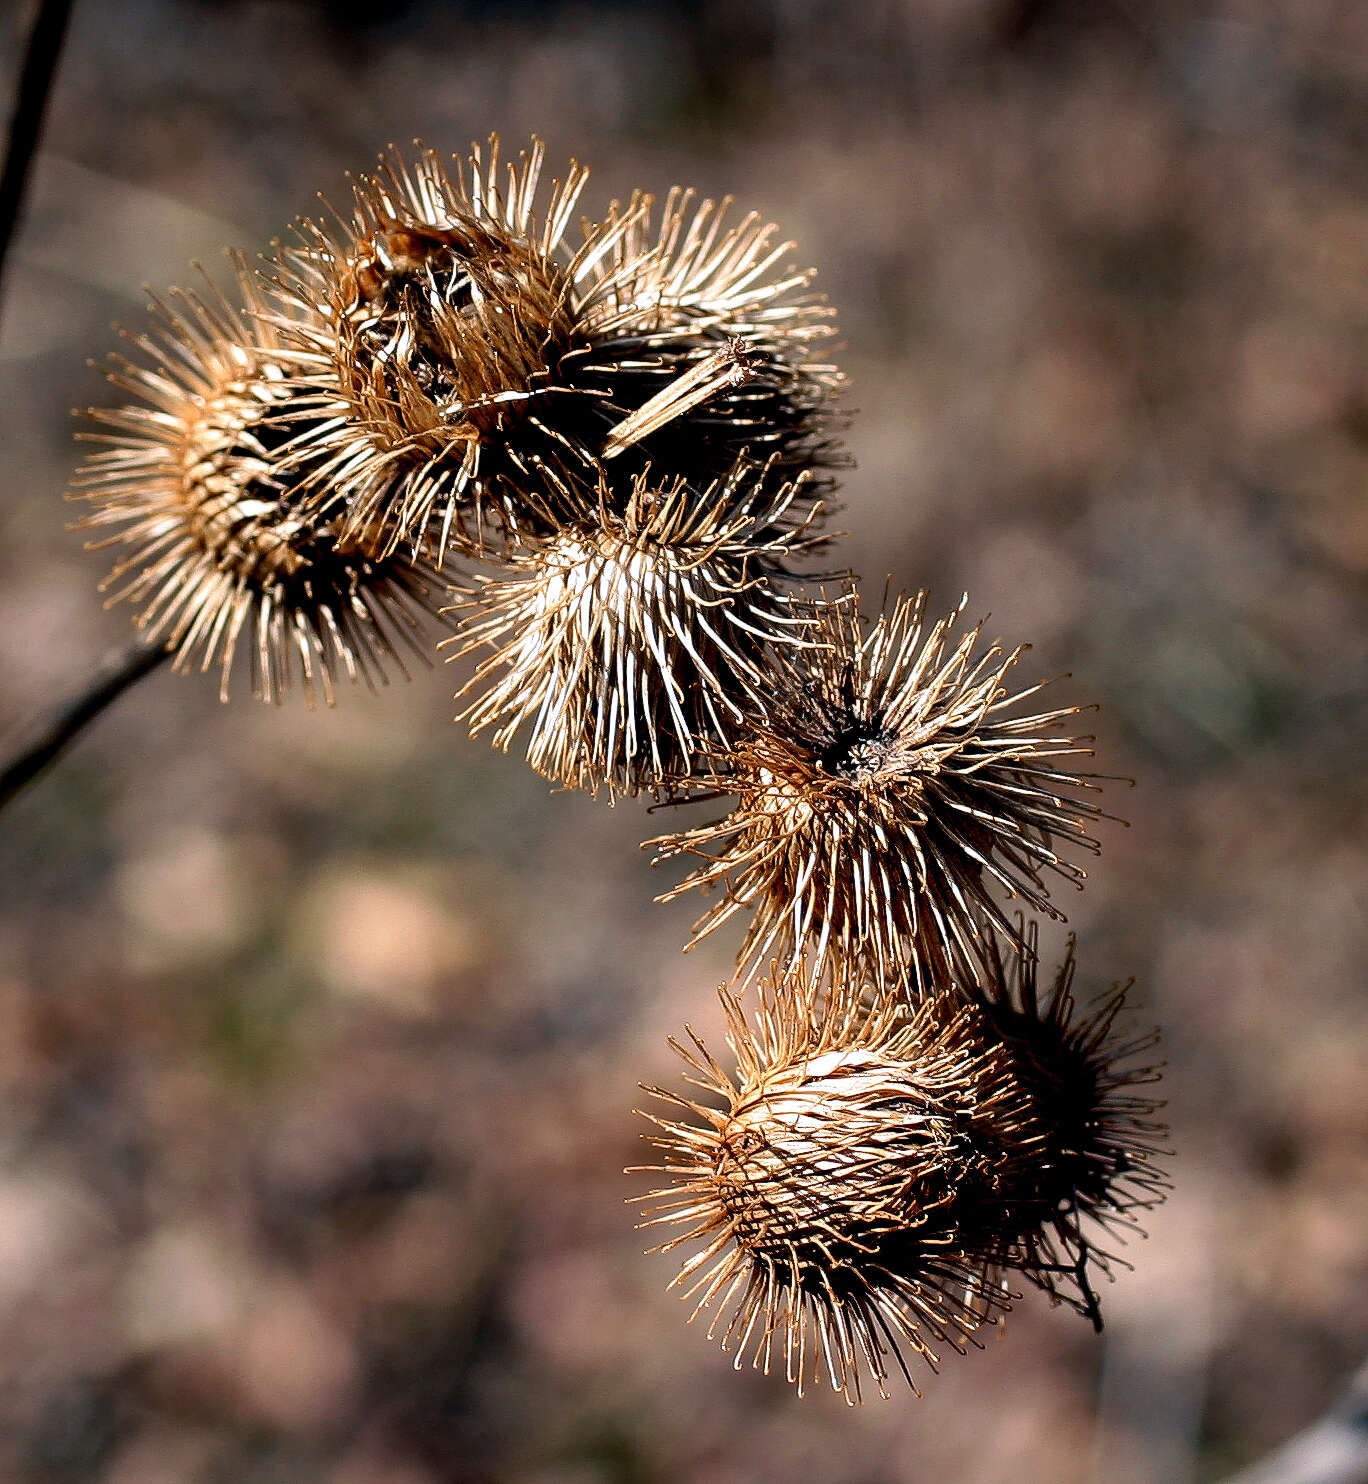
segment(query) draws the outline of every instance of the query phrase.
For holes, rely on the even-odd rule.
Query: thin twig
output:
[[[3,304],[4,267],[21,213],[27,177],[42,128],[47,103],[70,16],[73,0],[41,0],[30,35],[11,117],[3,172],[0,176],[0,308]]]
[[[0,769],[0,809],[65,750],[81,731],[126,689],[168,659],[170,652],[163,646],[154,646],[140,640],[127,649],[109,655],[85,689],[29,724],[9,759]]]

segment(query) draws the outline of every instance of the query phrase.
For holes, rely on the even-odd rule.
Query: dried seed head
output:
[[[1039,686],[1011,695],[1004,682],[1023,650],[1006,653],[994,646],[976,654],[981,624],[955,641],[951,630],[964,605],[924,633],[925,594],[899,600],[889,615],[863,627],[851,596],[824,607],[809,646],[775,654],[766,714],[750,723],[731,753],[696,781],[738,799],[726,819],[654,841],[662,859],[689,852],[706,863],[662,899],[722,881],[725,897],[695,925],[695,941],[746,907],[755,913],[740,956],[743,964],[807,959],[839,980],[872,975],[879,982],[907,978],[913,991],[942,975],[951,953],[974,947],[984,921],[1011,931],[993,895],[996,886],[1053,916],[1044,872],[1080,882],[1084,873],[1060,851],[1098,848],[1085,827],[1101,810],[1080,793],[1095,785],[1055,760],[1088,753],[1085,741],[1064,732],[1077,707],[1024,716],[1009,712]]]
[[[1014,1081],[1027,1096],[1040,1139],[1040,1157],[1026,1164],[1014,1181],[1003,1229],[1016,1228],[1000,1260],[1102,1327],[1088,1265],[1110,1279],[1120,1258],[1096,1243],[1142,1234],[1134,1216],[1161,1204],[1171,1185],[1156,1163],[1165,1154],[1166,1128],[1153,1117],[1163,1103],[1138,1090],[1159,1081],[1159,1067],[1143,1058],[1158,1042],[1157,1030],[1126,1039],[1115,1033],[1129,986],[1119,987],[1079,1014],[1073,997],[1074,943],[1070,938],[1063,962],[1047,990],[1039,986],[1036,925],[1018,925],[1012,940],[988,939],[979,966],[959,976],[969,1003],[980,1008],[1006,1051]]]
[[[239,258],[234,264],[244,302],[234,306],[206,281],[204,293],[175,292],[172,303],[153,299],[150,330],[128,337],[147,364],[116,358],[107,379],[142,402],[116,410],[92,409],[89,416],[112,431],[82,436],[103,445],[75,476],[74,497],[99,503],[77,528],[118,533],[90,542],[91,549],[120,548],[123,553],[105,585],[115,596],[142,606],[136,623],[175,652],[176,669],[220,667],[225,700],[232,663],[241,642],[249,652],[255,692],[267,701],[279,701],[297,674],[312,705],[316,686],[331,705],[337,673],[374,685],[390,663],[404,673],[396,641],[426,659],[412,635],[422,614],[435,612],[430,580],[401,557],[376,557],[336,539],[337,507],[319,496],[317,485],[325,423],[301,411],[291,354],[263,321],[251,277]]]
[[[1076,1019],[1071,995],[1072,949],[1047,996],[1037,994],[1034,931],[1021,930],[1007,957],[995,952],[981,969],[912,1003],[867,984],[842,996],[824,995],[805,968],[760,986],[758,1011],[748,1021],[733,993],[722,994],[737,1071],[729,1076],[691,1031],[692,1048],[676,1046],[694,1082],[722,1106],[647,1089],[686,1113],[683,1119],[652,1118],[669,1185],[646,1196],[650,1224],[684,1224],[688,1229],[656,1250],[701,1243],[675,1281],[719,1311],[709,1332],[766,1371],[777,1343],[792,1382],[821,1378],[857,1400],[863,1370],[882,1391],[903,1344],[935,1363],[932,1341],[959,1347],[1009,1303],[999,1275],[1012,1269],[1102,1327],[1089,1264],[1111,1278],[1116,1256],[1094,1245],[1092,1232],[1135,1232],[1134,1213],[1160,1203],[1169,1187],[1156,1166],[1163,1129],[1151,1119],[1159,1104],[1133,1090],[1156,1079],[1156,1071],[1133,1061],[1155,1036],[1122,1045],[1111,1034],[1124,991]]]
[[[690,1050],[673,1043],[689,1067],[689,1079],[720,1101],[720,1108],[652,1088],[651,1094],[685,1111],[685,1120],[651,1117],[664,1164],[648,1167],[673,1183],[644,1197],[650,1225],[683,1223],[689,1229],[655,1250],[702,1243],[674,1281],[699,1297],[695,1311],[718,1306],[709,1333],[768,1373],[776,1347],[784,1354],[787,1378],[799,1387],[824,1379],[854,1402],[866,1373],[884,1396],[892,1365],[908,1377],[904,1348],[938,1366],[940,1346],[962,1351],[978,1329],[1006,1310],[1009,1298],[983,1254],[998,1249],[996,1234],[978,1225],[992,1194],[1008,1182],[1020,1158],[1027,1111],[996,1043],[983,1037],[973,1009],[946,1000],[928,1001],[913,1012],[887,1002],[869,1010],[822,1016],[815,981],[801,971],[763,987],[753,1023],[727,991],[721,995],[738,1071],[728,1076],[695,1036]]]
[[[601,457],[621,460],[615,475],[624,491],[650,461],[700,487],[723,476],[744,451],[779,458],[787,472],[837,461],[826,433],[830,395],[840,381],[833,368],[808,364],[811,344],[830,333],[825,307],[805,291],[808,277],[781,268],[789,248],[772,246],[773,229],[750,216],[726,230],[721,209],[672,192],[657,237],[651,237],[651,199],[640,195],[586,233],[576,251],[564,239],[587,173],[574,163],[539,216],[535,204],[545,150],[540,141],[500,178],[498,139],[492,135],[486,156],[478,147],[451,172],[436,152],[422,151],[411,166],[394,150],[355,187],[353,214],[327,227],[305,220],[279,262],[273,291],[284,312],[282,330],[313,370],[318,397],[346,403],[327,475],[346,496],[350,521],[386,527],[391,545],[451,542],[478,553],[492,525],[524,535],[549,536],[566,515],[538,475],[559,461],[590,470]]]
[[[500,570],[466,589],[478,615],[464,624],[460,655],[493,648],[462,692],[476,697],[462,714],[474,733],[493,727],[495,744],[506,749],[521,725],[529,724],[528,759],[539,772],[570,786],[595,790],[603,785],[630,794],[691,772],[700,750],[725,746],[763,686],[762,646],[800,643],[806,629],[788,589],[791,559],[818,543],[811,530],[818,513],[803,500],[805,480],[778,486],[768,469],[743,463],[699,495],[677,478],[659,484],[648,473],[634,478],[624,509],[615,512],[607,485],[601,483],[598,504],[547,540],[515,545]]]
[[[565,182],[554,185],[544,216],[535,212],[544,148],[539,141],[508,170],[507,189],[501,188],[498,137],[491,137],[487,159],[479,147],[451,173],[438,153],[422,149],[411,166],[398,150],[381,157],[378,171],[355,182],[353,214],[327,226],[306,219],[298,224],[296,245],[282,251],[272,291],[284,312],[280,330],[312,368],[318,397],[344,403],[327,472],[349,503],[348,529],[380,523],[392,546],[422,543],[434,514],[444,523],[439,543],[479,544],[480,524],[488,513],[518,519],[520,502],[500,506],[503,446],[558,392],[550,373],[572,346],[571,284],[561,243],[588,173],[573,164]]]

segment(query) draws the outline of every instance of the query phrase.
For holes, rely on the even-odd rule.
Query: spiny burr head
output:
[[[1157,1030],[1131,1035],[1120,1032],[1129,986],[1121,986],[1080,1010],[1074,998],[1075,944],[1070,938],[1062,963],[1048,984],[1040,981],[1037,926],[1019,922],[1011,939],[989,934],[977,962],[956,974],[965,1002],[981,1014],[1004,1049],[1012,1077],[1028,1099],[1039,1137],[1038,1158],[1027,1163],[1015,1180],[1003,1223],[1008,1239],[999,1260],[1101,1326],[1100,1312],[1090,1276],[1092,1268],[1110,1279],[1121,1260],[1107,1245],[1141,1234],[1136,1216],[1162,1203],[1171,1185],[1158,1162],[1167,1155],[1165,1126],[1155,1118],[1163,1103],[1144,1090],[1159,1081],[1160,1068],[1148,1055],[1158,1042]]]
[[[995,893],[1022,898],[1044,913],[1060,915],[1048,898],[1048,873],[1076,882],[1084,876],[1069,854],[1097,849],[1087,827],[1102,812],[1088,796],[1096,782],[1060,761],[1088,753],[1087,741],[1068,734],[1077,707],[1023,715],[1019,707],[1039,686],[1012,693],[1007,680],[1023,651],[979,646],[981,625],[956,638],[952,629],[964,605],[927,629],[924,594],[899,599],[887,615],[862,623],[853,592],[818,609],[807,645],[774,652],[764,711],[750,719],[732,749],[696,775],[697,786],[736,798],[731,814],[713,823],[656,839],[660,859],[692,854],[704,863],[665,897],[720,883],[724,896],[695,926],[695,941],[743,910],[753,913],[740,961],[753,968],[773,957],[790,964],[803,957],[834,978],[904,979],[914,994],[942,972],[952,954],[972,949],[987,923],[1010,931]]]
[[[438,545],[480,549],[485,520],[517,519],[518,509],[500,504],[501,451],[524,424],[538,425],[537,408],[557,391],[550,374],[572,343],[566,254],[560,250],[588,172],[573,164],[565,181],[554,184],[543,215],[536,208],[545,148],[538,142],[510,166],[503,186],[497,136],[491,138],[487,154],[478,146],[451,170],[439,153],[421,148],[412,162],[396,149],[383,154],[376,171],[354,182],[352,211],[330,222],[300,221],[294,243],[280,251],[271,287],[282,333],[309,369],[315,396],[343,406],[327,471],[329,483],[344,496],[348,534],[358,525],[384,529],[389,547],[426,545],[432,520],[439,521]]]
[[[821,510],[806,503],[805,481],[777,483],[772,469],[742,462],[701,493],[677,477],[658,481],[649,471],[636,477],[619,508],[604,477],[595,500],[580,499],[581,514],[547,539],[516,544],[498,569],[463,590],[473,612],[465,622],[459,654],[490,650],[461,694],[473,697],[463,714],[474,733],[493,728],[495,744],[506,748],[520,728],[528,728],[527,757],[536,770],[568,786],[633,794],[690,773],[702,752],[723,748],[740,727],[746,707],[763,705],[765,647],[801,643],[808,625],[796,612],[790,563],[821,540],[812,532]]]
[[[792,265],[793,243],[776,240],[778,228],[753,211],[732,219],[733,200],[700,200],[693,190],[674,188],[667,194],[656,219],[654,198],[636,192],[624,208],[612,207],[603,228],[608,250],[595,254],[593,268],[577,295],[586,327],[586,352],[575,373],[581,386],[604,389],[617,414],[598,455],[636,472],[644,461],[685,473],[696,486],[718,478],[743,454],[774,461],[785,475],[815,474],[814,494],[828,482],[820,474],[847,462],[832,436],[841,423],[833,404],[845,381],[835,366],[820,359],[820,351],[835,334],[830,306],[810,288],[814,273]]]
[[[359,542],[338,539],[339,508],[317,496],[317,473],[327,445],[327,421],[300,403],[294,358],[264,320],[252,277],[240,260],[234,261],[241,302],[232,303],[207,282],[202,293],[175,292],[169,301],[153,300],[151,328],[128,338],[142,360],[116,359],[107,379],[140,402],[116,410],[92,409],[89,415],[107,431],[83,436],[101,446],[77,473],[73,495],[97,506],[77,528],[109,533],[89,543],[93,549],[117,548],[121,555],[105,586],[140,609],[137,620],[151,641],[173,649],[178,670],[219,668],[225,700],[234,657],[246,650],[257,695],[276,702],[298,681],[312,704],[318,690],[331,705],[339,673],[374,686],[391,666],[404,673],[401,647],[427,662],[415,635],[425,614],[435,614],[434,580],[400,555],[378,555]]]
[[[688,1048],[673,1042],[709,1103],[650,1088],[652,1095],[682,1110],[683,1118],[651,1117],[665,1162],[649,1168],[672,1182],[645,1197],[649,1225],[682,1224],[687,1229],[656,1249],[694,1248],[676,1280],[702,1309],[717,1308],[709,1333],[768,1373],[776,1349],[797,1388],[822,1379],[854,1402],[867,1376],[884,1396],[894,1368],[916,1389],[903,1357],[906,1350],[937,1366],[944,1349],[962,1350],[1010,1304],[991,1261],[997,1240],[979,1225],[989,1195],[1011,1178],[1026,1110],[993,1042],[979,1037],[977,1019],[961,1006],[929,1001],[912,1014],[895,1002],[824,1014],[817,983],[802,970],[761,985],[758,1010],[748,1018],[734,994],[722,992],[736,1074],[726,1072],[696,1036]]]
[[[655,1250],[693,1249],[675,1282],[715,1314],[709,1333],[767,1372],[777,1349],[794,1384],[823,1379],[855,1401],[867,1375],[882,1393],[905,1348],[937,1364],[937,1345],[959,1349],[1012,1301],[1003,1280],[1014,1271],[1102,1326],[1091,1268],[1111,1277],[1117,1257],[1096,1245],[1096,1234],[1135,1231],[1135,1212],[1159,1204],[1168,1187],[1157,1166],[1163,1129],[1151,1119],[1158,1104],[1134,1090],[1157,1075],[1134,1059],[1154,1038],[1125,1043],[1111,1034],[1122,995],[1078,1017],[1071,997],[1072,953],[1046,995],[1036,991],[1035,936],[1023,930],[1009,952],[912,1003],[869,981],[837,997],[804,967],[762,982],[750,1016],[732,991],[721,992],[736,1069],[728,1073],[691,1031],[691,1046],[674,1044],[706,1101],[648,1088],[683,1116],[651,1117],[663,1163],[648,1168],[671,1182],[644,1197],[650,1224],[685,1228]]]

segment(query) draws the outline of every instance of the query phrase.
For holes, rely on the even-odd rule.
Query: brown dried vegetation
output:
[[[139,404],[92,414],[107,430],[77,479],[77,495],[98,505],[80,524],[128,550],[112,576],[154,642],[227,677],[243,647],[262,697],[277,700],[296,675],[332,703],[336,674],[381,680],[446,592],[454,658],[478,656],[461,716],[504,749],[525,729],[529,763],[557,783],[676,802],[735,797],[727,817],[653,841],[663,858],[692,854],[704,863],[669,894],[720,885],[723,897],[695,926],[695,941],[747,910],[739,986],[770,966],[752,1016],[723,991],[734,1076],[696,1038],[681,1054],[711,1103],[655,1091],[684,1116],[656,1121],[667,1186],[652,1195],[648,1224],[684,1224],[659,1250],[695,1245],[679,1276],[727,1347],[767,1371],[776,1352],[798,1390],[820,1377],[852,1402],[920,1355],[933,1367],[1008,1309],[1014,1272],[1101,1324],[1089,1266],[1110,1276],[1114,1259],[1090,1233],[1124,1231],[1164,1194],[1154,1102],[1132,1090],[1152,1078],[1111,1035],[1123,994],[1075,1017],[1072,950],[1047,993],[1038,991],[1035,928],[1005,915],[1004,897],[1056,918],[1049,876],[1083,884],[1077,853],[1095,851],[1095,778],[1072,767],[1090,740],[1071,735],[1076,707],[1025,714],[1008,681],[1025,648],[980,647],[981,625],[956,636],[962,605],[928,629],[924,592],[866,622],[853,578],[837,596],[803,597],[801,562],[825,542],[840,374],[814,355],[830,333],[829,312],[762,219],[675,190],[660,211],[640,192],[566,241],[587,173],[575,163],[540,209],[541,141],[504,172],[494,138],[451,168],[433,151],[386,155],[330,226],[304,220],[263,279],[236,260],[237,304],[211,290],[153,303],[153,328],[129,338],[146,362],[117,361],[108,377]]]

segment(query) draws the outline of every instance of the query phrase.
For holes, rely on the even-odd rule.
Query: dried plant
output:
[[[588,173],[574,163],[540,215],[535,207],[545,150],[538,139],[501,182],[498,140],[450,170],[437,152],[422,150],[411,165],[395,150],[355,186],[353,212],[328,226],[304,219],[280,256],[272,290],[283,311],[279,327],[311,369],[319,401],[345,403],[331,430],[326,484],[347,502],[349,536],[384,532],[384,551],[404,543],[484,552],[493,526],[536,537],[554,534],[564,514],[541,472],[559,462],[590,470],[599,458],[619,459],[622,496],[650,460],[700,487],[723,476],[742,452],[780,456],[791,474],[837,457],[820,433],[838,377],[832,367],[806,365],[811,342],[830,333],[825,306],[805,291],[810,275],[782,269],[789,245],[772,246],[773,229],[752,216],[726,230],[722,211],[706,201],[690,214],[691,193],[672,193],[657,238],[648,239],[652,199],[641,194],[586,232],[577,250],[565,238]]]
[[[612,460],[635,448],[634,466],[645,460],[686,473],[697,486],[724,476],[741,454],[773,462],[787,475],[809,474],[811,499],[826,494],[831,481],[813,476],[847,462],[831,435],[840,422],[832,406],[845,381],[836,366],[813,357],[834,335],[831,307],[810,289],[814,271],[794,269],[788,260],[796,244],[774,239],[778,229],[754,211],[729,224],[733,200],[699,200],[694,191],[675,187],[667,195],[656,223],[652,196],[637,191],[624,208],[612,207],[603,228],[610,250],[596,262],[594,282],[582,297],[590,349],[579,372],[586,386],[598,385],[623,415],[607,435],[601,457]]]
[[[694,1313],[717,1306],[708,1334],[768,1374],[777,1348],[789,1380],[800,1389],[821,1379],[855,1402],[865,1373],[885,1396],[892,1365],[916,1388],[903,1357],[904,1348],[937,1367],[943,1347],[963,1352],[979,1328],[1007,1310],[1010,1298],[982,1251],[994,1249],[990,1231],[965,1232],[964,1213],[979,1219],[985,1192],[1001,1185],[1015,1160],[1012,1139],[1028,1112],[1007,1071],[1001,1046],[980,1041],[976,1016],[965,1006],[927,1000],[913,1015],[889,997],[836,1015],[825,1011],[817,980],[802,967],[761,987],[758,1011],[748,1020],[734,993],[720,992],[737,1071],[729,1075],[691,1031],[689,1049],[672,1040],[693,1081],[721,1106],[650,1087],[651,1095],[684,1111],[685,1120],[650,1117],[665,1163],[645,1168],[671,1181],[644,1197],[649,1225],[681,1224],[688,1228],[654,1250],[696,1247],[673,1283],[697,1298]],[[962,1115],[971,1104],[980,1116],[974,1127]]]
[[[735,990],[721,993],[736,1070],[728,1074],[697,1037],[680,1051],[703,1100],[652,1089],[676,1114],[653,1118],[665,1184],[647,1199],[647,1224],[681,1227],[659,1250],[693,1247],[679,1277],[726,1347],[768,1371],[776,1353],[799,1390],[820,1377],[853,1402],[919,1355],[933,1367],[1006,1311],[1013,1272],[1100,1324],[1091,1271],[1110,1275],[1118,1258],[1093,1242],[1126,1232],[1166,1191],[1145,1038],[1122,1044],[1114,1034],[1125,991],[1080,1014],[1072,1001],[1073,947],[1047,990],[1039,988],[1035,928],[1005,916],[1002,895],[1052,916],[1050,874],[1080,885],[1097,807],[1069,707],[1028,714],[1008,680],[1021,655],[954,630],[964,606],[927,628],[923,593],[867,623],[854,585],[833,600],[802,598],[797,563],[824,541],[841,375],[815,356],[831,333],[829,312],[762,218],[672,190],[660,211],[640,192],[567,241],[587,173],[575,164],[540,208],[541,142],[504,171],[496,138],[451,169],[435,152],[388,153],[329,226],[305,220],[264,279],[236,260],[237,302],[209,288],[153,301],[152,325],[106,373],[137,404],[91,414],[103,427],[75,491],[95,507],[79,524],[122,553],[109,582],[179,667],[229,670],[245,648],[259,695],[274,701],[297,679],[332,702],[336,676],[381,680],[446,589],[457,657],[481,654],[461,715],[505,749],[525,729],[530,764],[573,788],[737,801],[725,818],[655,840],[661,856],[702,860],[673,892],[720,885],[723,897],[695,926],[695,941],[749,910],[739,986],[771,967],[748,1017]],[[146,647],[0,773],[0,802],[35,774],[108,699],[152,667]],[[485,565],[455,581],[448,550]]]
[[[964,605],[926,631],[925,594],[897,600],[891,612],[866,626],[852,601],[819,607],[812,644],[774,655],[767,711],[751,721],[734,748],[697,777],[698,786],[736,797],[734,809],[720,820],[651,841],[662,860],[688,853],[705,862],[662,899],[721,882],[724,897],[695,925],[695,942],[745,909],[754,913],[739,959],[754,967],[774,956],[787,965],[804,958],[836,978],[910,979],[914,989],[942,974],[953,952],[974,952],[985,922],[1011,932],[994,895],[996,887],[1055,917],[1044,872],[1081,883],[1084,873],[1060,851],[1098,849],[1086,826],[1102,812],[1086,795],[1095,781],[1058,764],[1060,759],[1089,754],[1086,741],[1066,733],[1078,707],[1014,715],[1040,685],[1012,693],[1004,682],[1025,649],[978,648],[981,624],[956,639],[952,628]]]
[[[1111,1034],[1125,991],[1079,1019],[1074,1017],[1072,946],[1049,994],[1038,995],[1034,926],[980,972],[909,1002],[867,982],[863,1002],[834,1005],[805,966],[762,984],[753,1020],[725,988],[722,1000],[737,1071],[729,1075],[691,1031],[691,1049],[672,1041],[696,1083],[721,1106],[651,1088],[651,1094],[685,1111],[686,1120],[651,1117],[669,1185],[648,1194],[649,1225],[682,1224],[688,1228],[655,1250],[694,1247],[675,1282],[719,1312],[708,1332],[768,1372],[775,1347],[783,1352],[790,1382],[823,1379],[855,1401],[865,1371],[885,1395],[890,1361],[903,1369],[902,1346],[936,1364],[935,1343],[958,1349],[1010,1302],[1001,1274],[1014,1270],[1102,1326],[1088,1264],[1110,1277],[1116,1257],[1092,1244],[1091,1231],[1136,1231],[1133,1213],[1158,1205],[1169,1187],[1156,1166],[1163,1128],[1152,1120],[1158,1103],[1131,1090],[1155,1080],[1154,1068],[1133,1063],[1155,1037],[1120,1043]]]
[[[104,586],[141,609],[136,620],[151,641],[171,648],[179,670],[219,668],[225,700],[234,656],[246,649],[257,695],[277,702],[298,678],[311,704],[317,690],[332,705],[338,675],[376,685],[390,666],[404,672],[401,647],[428,662],[417,637],[422,616],[437,613],[436,579],[399,554],[380,557],[339,539],[339,503],[318,497],[320,418],[301,415],[293,357],[263,318],[255,283],[239,258],[234,263],[242,304],[233,304],[206,279],[203,293],[175,292],[171,301],[153,299],[151,328],[126,337],[144,363],[116,356],[105,373],[112,384],[140,399],[138,404],[88,413],[109,432],[83,435],[101,446],[76,475],[75,495],[99,506],[77,524],[84,531],[118,530],[89,543],[93,549],[117,548],[121,556]]]
[[[597,506],[546,540],[521,542],[497,571],[466,590],[479,615],[465,621],[458,655],[493,647],[462,693],[475,695],[464,714],[474,734],[493,726],[495,744],[506,749],[520,727],[529,726],[527,759],[539,772],[570,786],[595,790],[602,785],[630,794],[690,772],[700,751],[727,746],[749,708],[763,707],[767,678],[764,646],[801,643],[809,625],[790,594],[792,560],[821,541],[812,531],[819,513],[803,500],[805,479],[777,485],[771,467],[741,463],[700,494],[677,476],[659,482],[647,472],[634,479],[624,509],[616,512],[606,481],[600,481]]]
[[[325,471],[329,488],[345,496],[351,531],[382,530],[386,545],[422,544],[434,512],[442,519],[441,545],[485,513],[482,498],[499,477],[487,460],[518,424],[541,430],[540,409],[562,391],[550,374],[572,345],[570,284],[585,263],[568,268],[558,255],[588,173],[573,165],[539,220],[534,210],[545,149],[539,144],[509,169],[507,191],[501,190],[498,141],[493,139],[487,162],[479,147],[451,173],[437,152],[423,150],[411,167],[398,151],[381,157],[379,172],[356,181],[351,218],[338,214],[331,227],[303,218],[294,245],[282,250],[273,289],[282,311],[279,329],[312,369],[320,402],[341,401]]]

